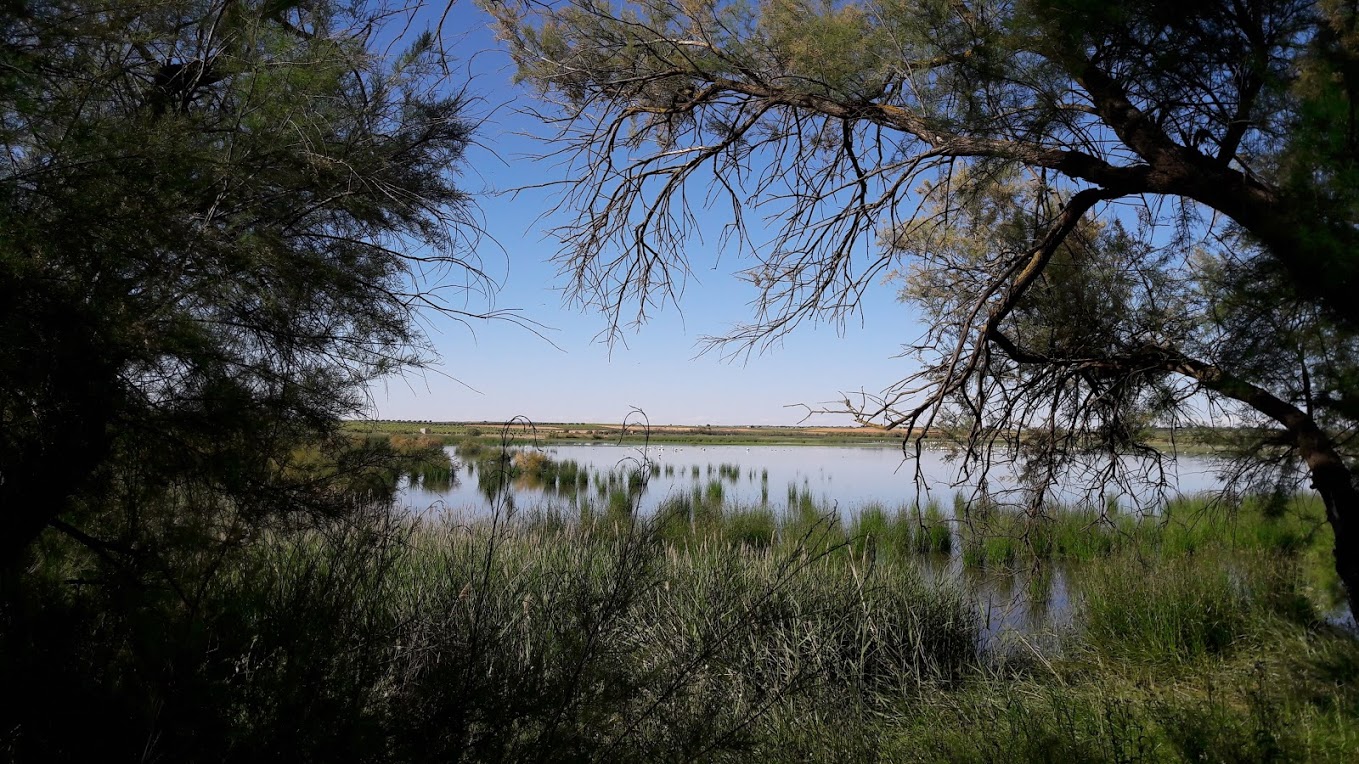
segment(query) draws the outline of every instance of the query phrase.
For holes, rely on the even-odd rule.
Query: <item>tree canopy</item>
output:
[[[0,560],[10,566],[49,523],[124,552],[136,546],[137,522],[160,497],[174,497],[176,524],[194,517],[259,516],[297,503],[298,481],[286,481],[290,449],[319,440],[364,404],[365,384],[374,377],[422,361],[424,346],[414,315],[422,306],[465,316],[470,303],[432,288],[439,281],[467,291],[486,284],[467,243],[475,230],[453,176],[470,137],[465,98],[432,34],[397,39],[409,10],[370,5],[214,0],[34,0],[7,4],[0,19],[0,141],[6,153],[0,180]]]
[[[835,320],[857,309],[866,284],[889,273],[903,278],[903,297],[925,308],[930,327],[909,346],[923,366],[910,380],[845,407],[868,421],[913,428],[917,440],[944,426],[962,437],[965,469],[985,469],[998,455],[1021,454],[1028,510],[1040,513],[1053,481],[1075,467],[1102,481],[1118,479],[1130,453],[1161,463],[1143,437],[1148,424],[1173,424],[1219,407],[1237,422],[1270,425],[1253,450],[1297,456],[1328,506],[1339,572],[1353,600],[1359,589],[1359,503],[1349,466],[1354,417],[1356,226],[1356,15],[1345,4],[1307,0],[1195,2],[933,2],[784,0],[608,3],[488,3],[526,81],[538,90],[570,174],[562,202],[576,217],[562,229],[561,261],[582,301],[604,308],[615,328],[644,317],[682,282],[688,266],[683,242],[699,227],[700,207],[729,210],[729,240],[749,258],[744,274],[759,290],[754,320],[723,340],[755,348],[810,320]],[[775,221],[772,241],[760,241],[751,214]]]

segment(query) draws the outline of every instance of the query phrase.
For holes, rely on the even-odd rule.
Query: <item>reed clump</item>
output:
[[[36,676],[48,676],[76,708],[110,701],[87,694],[100,686],[144,693],[145,705],[131,704],[112,730],[97,729],[108,752],[138,750],[150,740],[160,756],[191,759],[215,750],[248,761],[291,750],[326,760],[547,759],[660,760],[713,758],[777,742],[770,709],[808,703],[821,708],[959,682],[982,663],[975,616],[957,591],[932,584],[910,566],[870,566],[848,575],[842,559],[804,546],[779,554],[770,549],[767,518],[753,516],[742,543],[666,544],[656,523],[623,516],[581,521],[489,519],[472,525],[383,519],[266,535],[222,568],[201,595],[199,614],[148,611],[140,629],[174,615],[125,655],[93,650],[115,625],[81,621],[91,593],[72,593],[50,613],[29,623],[31,640],[9,631],[5,648]],[[52,744],[36,719],[19,719],[20,745]],[[148,657],[166,679],[143,675]]]
[[[1324,520],[1324,509],[1316,498],[1293,496],[1266,512],[1264,500],[1249,499],[1233,504],[1211,497],[1180,497],[1151,513],[1113,507],[1096,508],[1089,505],[1045,507],[1035,513],[1017,508],[974,508],[953,521],[964,565],[975,568],[1024,566],[1047,560],[1071,562],[1098,560],[1136,550],[1144,554],[1153,552],[1173,557],[1213,551],[1267,549],[1282,554],[1305,554],[1323,545],[1329,532]],[[923,525],[939,525],[940,516],[936,514]],[[918,551],[928,545],[917,542]]]
[[[984,519],[1013,531],[1015,561],[1029,553],[1036,528],[1049,528],[1047,559],[1066,555],[1074,617],[1058,648],[999,652],[982,643],[979,611],[960,584],[921,572],[940,546],[931,529],[964,535],[939,508],[865,506],[844,523],[825,506],[798,500],[790,510],[733,506],[698,485],[650,517],[635,513],[634,480],[621,472],[599,484],[634,503],[496,514],[469,521],[415,520],[379,511],[301,528],[269,528],[226,557],[198,560],[206,575],[191,607],[166,587],[135,591],[115,577],[98,581],[99,558],[80,546],[48,546],[28,588],[3,591],[5,680],[26,702],[6,717],[6,752],[79,760],[95,739],[104,757],[256,760],[289,757],[333,761],[497,760],[718,761],[1133,761],[1272,760],[1347,761],[1359,741],[1359,642],[1327,625],[1318,608],[1311,552],[1329,540],[1288,541],[1310,521],[1306,501],[1282,514],[1199,515],[1199,504],[1148,518],[1080,514],[1045,525],[997,509]],[[1107,533],[1108,546],[1060,541],[1077,530]],[[82,716],[85,735],[72,737],[57,708]],[[111,612],[109,598],[136,604]]]
[[[657,514],[672,516],[664,523],[668,540],[722,538],[755,546],[770,546],[783,539],[798,539],[827,517],[838,527],[833,534],[819,533],[832,545],[847,540],[858,553],[921,557],[956,556],[964,567],[976,569],[1021,569],[1052,560],[1067,563],[1104,559],[1132,549],[1183,556],[1207,550],[1266,548],[1288,554],[1313,554],[1328,531],[1319,501],[1299,496],[1248,497],[1235,503],[1208,497],[1179,497],[1150,512],[1121,507],[1117,502],[1043,505],[1036,508],[1003,506],[984,498],[969,502],[957,494],[950,512],[933,496],[924,503],[888,509],[880,504],[844,511],[816,496],[808,484],[788,483],[782,508],[768,500],[767,471],[762,471],[758,504],[751,508],[731,498],[731,486],[743,474],[737,465],[708,465],[708,479],[701,479],[699,465],[691,466],[692,488],[662,502]],[[604,471],[583,466],[571,460],[556,460],[541,451],[504,449],[482,454],[474,469],[487,496],[509,484],[539,489],[550,496],[568,497],[581,513],[619,517],[634,511],[650,477],[663,473],[661,466],[649,463]],[[586,490],[593,481],[593,496]]]

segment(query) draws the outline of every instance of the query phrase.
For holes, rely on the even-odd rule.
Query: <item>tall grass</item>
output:
[[[1127,555],[1094,562],[1083,573],[1083,615],[1086,640],[1109,652],[1141,660],[1181,660],[1221,652],[1243,637],[1254,600],[1240,574],[1222,558],[1143,558]]]
[[[1036,514],[994,508],[970,511],[957,524],[955,536],[961,544],[963,564],[974,567],[1026,565],[1035,560],[1087,561],[1115,556],[1130,550],[1173,556],[1191,555],[1202,551],[1267,549],[1285,554],[1297,554],[1329,544],[1323,509],[1316,498],[1294,497],[1267,513],[1261,501],[1252,499],[1236,505],[1205,497],[1177,498],[1155,513],[1138,513],[1086,505],[1049,507]]]
[[[1271,761],[1350,762],[1359,739],[1359,728],[1350,712],[1339,713],[1327,704],[1338,697],[1353,703],[1353,690],[1327,690],[1324,682],[1269,676],[1279,665],[1230,667],[1206,679],[1178,683],[1172,676],[1155,682],[1139,681],[1112,672],[1062,675],[1060,682],[1023,677],[983,682],[963,692],[931,694],[920,704],[894,718],[872,754],[879,759],[906,762],[973,763],[1044,762],[1266,762]],[[1323,637],[1322,650],[1353,653],[1352,648]],[[1318,703],[1307,695],[1318,690],[1328,697]]]
[[[953,538],[949,521],[944,515],[941,505],[934,499],[930,499],[923,510],[917,507],[914,514],[915,524],[913,547],[918,554],[949,554],[953,548]]]
[[[30,706],[5,717],[7,751],[60,758],[88,744],[108,757],[266,759],[286,752],[320,760],[564,759],[647,760],[703,759],[775,743],[774,708],[855,701],[956,682],[980,664],[975,618],[956,591],[927,583],[911,566],[868,566],[849,571],[844,560],[803,545],[781,554],[761,544],[697,543],[683,548],[664,543],[658,526],[626,516],[581,523],[487,521],[473,526],[386,520],[269,534],[228,562],[203,594],[198,615],[150,610],[144,623],[110,624],[87,619],[96,592],[75,593],[5,635],[8,689],[24,693]],[[81,736],[63,735],[69,719],[52,711],[109,706],[119,692],[118,715],[80,717]],[[111,652],[91,649],[109,642],[109,629],[123,630],[135,641]]]
[[[941,507],[863,507],[845,523],[795,487],[791,508],[738,507],[697,484],[649,518],[635,514],[634,479],[619,472],[599,484],[619,505],[581,498],[582,513],[522,511],[465,523],[372,516],[301,529],[272,529],[220,560],[192,609],[169,590],[133,590],[97,576],[98,558],[76,547],[53,549],[27,588],[4,590],[4,685],[25,702],[3,713],[2,749],[10,759],[156,758],[166,760],[543,760],[1242,761],[1285,759],[1346,761],[1359,743],[1359,643],[1328,630],[1311,604],[1308,548],[1274,540],[1292,538],[1271,523],[1306,529],[1309,509],[1252,519],[1249,507],[1215,519],[1196,505],[1144,520],[1083,513],[1026,528],[1050,528],[1049,558],[1067,554],[1077,616],[1059,651],[995,655],[980,644],[978,611],[959,586],[927,577],[916,565],[955,536]],[[1097,545],[1060,540],[1077,529],[1107,534],[1110,552]],[[1029,520],[994,512],[988,519],[1022,534]],[[1205,528],[1237,531],[1214,541]],[[110,610],[114,598],[135,606]]]
[[[888,511],[879,505],[844,512],[818,498],[807,483],[788,482],[783,512],[775,512],[771,523],[767,473],[762,471],[758,513],[729,498],[729,484],[739,481],[741,468],[726,463],[708,466],[709,479],[702,481],[698,465],[691,466],[694,493],[684,498],[689,531],[704,536],[724,536],[763,545],[765,536],[800,538],[807,527],[830,515],[849,522],[840,532],[858,551],[915,556],[956,555],[965,567],[980,569],[1027,568],[1044,561],[1090,561],[1117,555],[1129,549],[1174,555],[1193,554],[1203,550],[1268,548],[1286,553],[1310,554],[1324,544],[1328,530],[1318,501],[1300,497],[1249,498],[1236,504],[1199,497],[1177,498],[1153,514],[1121,510],[1117,504],[1048,505],[1030,513],[955,496],[951,513],[933,497],[922,506]],[[508,454],[485,453],[475,473],[488,497],[496,487],[511,484],[537,488],[549,495],[567,496],[575,503],[599,502],[580,511],[596,514],[625,514],[645,487],[646,476],[663,472],[654,463],[639,470],[597,470],[569,461],[556,462],[540,452],[512,451]],[[725,521],[744,526],[728,533],[717,527]],[[592,478],[596,487],[594,500],[583,491]]]
[[[1296,623],[1316,624],[1320,616],[1304,591],[1303,579],[1296,562],[1262,550],[1235,553],[1219,549],[1196,555],[1147,556],[1128,553],[1086,564],[1079,578],[1083,639],[1108,654],[1141,661],[1180,661],[1220,653],[1250,637],[1250,628],[1260,620],[1281,617]]]
[[[1329,537],[1315,501],[1274,497],[1231,504],[1186,499],[1145,517],[1105,506],[1049,507],[1034,516],[997,507],[867,506],[845,512],[818,499],[807,485],[789,484],[783,508],[764,500],[752,507],[731,501],[732,470],[722,464],[646,517],[635,510],[655,466],[599,472],[531,450],[472,450],[458,454],[492,497],[495,513],[472,521],[394,516],[380,506],[304,526],[254,527],[235,544],[180,544],[170,562],[136,548],[124,554],[143,569],[111,568],[99,551],[48,535],[24,579],[0,578],[0,684],[18,701],[0,711],[0,759],[84,761],[92,759],[382,761],[504,760],[699,761],[1350,761],[1359,746],[1359,642],[1329,627],[1319,613]],[[948,571],[983,580],[1057,562],[1075,615],[1060,637],[995,651],[983,643],[978,605]],[[510,511],[506,487],[525,480],[571,500]],[[1055,574],[1038,574],[1027,588],[1040,601]],[[419,455],[429,443],[383,444]]]

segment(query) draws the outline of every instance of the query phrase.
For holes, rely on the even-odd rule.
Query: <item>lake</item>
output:
[[[642,514],[654,512],[665,499],[698,491],[709,492],[716,482],[727,505],[764,506],[780,513],[807,494],[820,506],[836,509],[845,520],[871,504],[888,509],[936,501],[949,514],[956,494],[966,498],[974,486],[956,484],[957,466],[944,451],[926,450],[918,461],[905,459],[899,447],[788,445],[662,445],[644,449],[628,445],[589,443],[515,448],[539,452],[557,462],[574,461],[588,477],[590,484],[573,495],[520,480],[509,484],[508,496],[516,510],[571,510],[584,501],[602,502],[601,483],[607,493],[609,473],[626,482],[625,474],[644,465],[647,478],[636,505]],[[958,554],[922,562],[928,573],[962,585],[982,616],[982,641],[992,645],[1005,634],[1019,634],[1025,641],[1052,647],[1059,631],[1071,618],[1070,578],[1080,569],[1063,563],[1052,564],[1040,598],[1031,598],[1033,570],[994,569],[983,572],[965,570]],[[496,506],[482,490],[475,474],[463,463],[453,484],[434,489],[418,484],[403,484],[397,503],[412,512],[471,518],[488,516],[495,506],[508,507],[503,497]],[[1213,491],[1221,487],[1218,462],[1210,457],[1183,457],[1167,461],[1168,488],[1162,499]],[[1114,492],[1102,498],[1068,489],[1058,495],[1065,502],[1114,500],[1125,506],[1133,505],[1132,497]],[[1327,620],[1353,628],[1353,619],[1344,603],[1338,603]],[[455,448],[449,446],[450,456],[459,461]],[[993,477],[992,488],[1004,484]],[[917,466],[922,485],[916,485]]]
[[[936,500],[944,507],[952,507],[955,494],[969,495],[974,485],[956,485],[957,466],[944,451],[925,450],[919,460],[906,460],[898,447],[792,445],[788,446],[665,445],[643,448],[627,445],[590,443],[541,446],[537,449],[556,462],[574,461],[591,475],[590,489],[580,496],[597,496],[596,487],[610,471],[618,475],[647,463],[649,476],[639,502],[639,511],[649,513],[668,497],[706,489],[717,481],[727,502],[747,506],[769,506],[777,511],[788,507],[790,496],[808,494],[819,504],[835,508],[846,517],[871,504],[891,508]],[[464,464],[452,486],[404,485],[398,502],[414,512],[441,511],[474,515],[490,512],[490,502]],[[1192,494],[1219,488],[1214,460],[1202,457],[1184,457],[1167,463],[1173,492]],[[573,498],[521,480],[509,488],[515,508],[570,508]],[[1116,500],[1128,506],[1133,498],[1113,491],[1103,498],[1066,487],[1057,496],[1065,502]],[[1004,488],[1005,481],[992,476],[991,489]],[[459,461],[455,448],[449,447],[450,456]],[[1071,484],[1086,482],[1074,475]],[[917,485],[917,465],[922,484]]]

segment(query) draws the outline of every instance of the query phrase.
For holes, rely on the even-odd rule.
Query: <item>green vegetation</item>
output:
[[[402,25],[401,14],[362,4],[200,0],[24,0],[0,10],[0,140],[7,158],[0,175],[0,527],[0,569],[21,569],[41,533],[74,531],[118,549],[155,549],[215,525],[253,525],[295,512],[301,517],[346,511],[337,493],[288,460],[319,448],[332,463],[355,459],[339,421],[364,409],[368,382],[422,361],[424,342],[414,305],[432,303],[430,273],[482,284],[476,256],[463,246],[468,200],[450,171],[471,139],[464,99],[432,37],[377,41]],[[197,543],[245,532],[212,528]],[[201,498],[222,499],[229,509],[225,519]]]
[[[824,708],[895,692],[956,682],[980,664],[974,621],[957,590],[934,585],[909,566],[877,566],[851,578],[840,560],[802,550],[783,557],[726,546],[678,552],[646,525],[611,517],[564,524],[544,517],[513,524],[488,521],[467,527],[375,519],[265,535],[221,569],[198,595],[199,612],[186,612],[171,599],[148,603],[119,622],[103,621],[105,589],[64,587],[62,579],[87,575],[99,561],[83,549],[59,544],[46,550],[47,568],[6,632],[3,645],[26,703],[12,709],[4,749],[16,758],[142,755],[178,759],[222,755],[247,762],[289,751],[333,761],[434,760],[456,752],[473,759],[598,758],[620,760],[722,757],[777,738],[776,722],[808,702]],[[69,713],[99,709],[71,736]]]
[[[484,1],[523,79],[542,102],[535,112],[556,129],[543,155],[568,163],[559,263],[575,300],[601,309],[610,339],[654,314],[698,265],[700,228],[723,226],[725,250],[710,254],[753,288],[752,316],[713,341],[737,354],[775,345],[803,323],[856,322],[885,274],[925,326],[907,330],[908,377],[831,405],[858,420],[904,430],[915,445],[943,436],[961,444],[959,471],[980,486],[997,464],[1020,464],[1029,488],[1105,488],[1155,464],[1157,449],[1180,439],[1149,426],[1203,421],[1205,410],[1247,425],[1228,440],[1257,491],[1297,484],[1302,471],[1329,507],[1337,572],[1359,611],[1359,408],[1350,403],[1359,374],[1359,154],[1359,9],[1329,0],[1183,3],[1157,0],[973,2],[633,1]],[[1003,560],[1017,553],[1009,541],[965,547],[969,558]],[[700,187],[705,226],[695,225]]]
[[[103,562],[88,548],[53,535],[24,595],[10,600],[2,650],[12,658],[8,686],[22,688],[26,702],[13,711],[5,750],[14,758],[136,755],[257,760],[284,751],[337,761],[436,760],[456,751],[471,759],[741,760],[1050,761],[1055,754],[1081,761],[1346,761],[1359,741],[1359,643],[1320,618],[1334,594],[1314,556],[1329,547],[1316,501],[1248,502],[1225,514],[1202,502],[1182,504],[1166,517],[1121,518],[1105,532],[1089,528],[1084,512],[1052,516],[1052,528],[1108,535],[1110,544],[1049,545],[1045,565],[1060,565],[1074,610],[1050,647],[1033,647],[1040,634],[1001,632],[984,641],[975,583],[940,576],[933,528],[949,524],[937,505],[919,510],[867,506],[844,526],[801,498],[787,511],[729,506],[707,482],[644,519],[615,504],[634,481],[619,474],[600,501],[582,495],[580,513],[528,509],[468,522],[397,520],[381,511],[308,528],[272,530],[218,564],[188,611],[174,596],[148,600],[112,622],[104,616],[112,588],[64,584],[99,577]],[[84,729],[99,735],[69,735],[69,712],[101,711]],[[980,522],[964,535],[988,550],[981,569],[998,573]],[[1036,561],[1015,544],[1006,559],[1021,567]],[[206,548],[180,564],[208,564]]]
[[[415,4],[218,0],[17,0],[0,16],[0,580],[0,761],[379,762],[508,761],[1352,761],[1359,746],[1359,639],[1335,617],[1359,596],[1359,414],[1352,392],[1359,375],[1358,178],[1359,13],[1345,4],[1295,0],[1236,3],[631,2],[487,2],[525,80],[556,101],[578,219],[561,227],[578,298],[608,308],[613,331],[677,291],[670,274],[691,273],[685,237],[711,223],[691,211],[697,173],[715,170],[712,202],[737,214],[724,238],[744,246],[759,319],[730,338],[748,348],[777,339],[805,319],[840,321],[859,311],[874,279],[893,275],[927,321],[916,375],[853,412],[899,429],[357,423],[371,382],[426,362],[420,305],[457,319],[488,317],[460,298],[493,287],[474,251],[476,225],[452,176],[472,138],[459,71]],[[1183,498],[1144,515],[1110,505],[1004,507],[1001,496],[842,512],[796,482],[777,503],[761,470],[759,503],[732,500],[756,471],[727,463],[690,466],[691,485],[650,514],[638,507],[657,466],[640,460],[600,472],[522,445],[577,439],[652,442],[962,443],[961,473],[983,489],[993,464],[1017,465],[1031,497],[1073,473],[1101,491],[1133,468],[1156,474],[1155,445],[1230,447],[1245,475],[1228,499]],[[487,500],[484,514],[408,516],[392,500],[401,484],[437,489],[473,478]],[[1249,426],[1229,431],[1154,427],[1201,417],[1205,405]],[[753,239],[744,206],[770,203],[780,221]],[[514,507],[519,487],[539,489],[543,507]],[[1295,464],[1319,495],[1297,495]]]
[[[844,519],[797,482],[786,485],[786,504],[758,506],[733,503],[727,485],[761,474],[718,463],[649,517],[635,512],[646,482],[662,470],[642,462],[601,472],[532,448],[491,448],[478,438],[461,443],[453,465],[439,436],[372,435],[350,440],[348,467],[329,465],[320,449],[292,461],[369,502],[341,519],[262,529],[240,545],[179,549],[173,588],[158,590],[119,575],[97,548],[59,535],[46,535],[25,586],[7,591],[0,649],[7,658],[4,679],[27,699],[8,716],[4,751],[13,759],[75,760],[116,754],[254,761],[280,753],[338,761],[488,759],[726,760],[1049,761],[1054,752],[1078,760],[1178,761],[1345,760],[1359,739],[1359,643],[1323,618],[1339,599],[1323,506],[1313,497],[1272,495],[1239,501],[1182,499],[1151,515],[1104,507],[1053,507],[1033,516],[989,502],[863,507]],[[463,470],[477,477],[491,510],[482,518],[398,519],[383,502],[400,479],[435,481]],[[512,507],[506,486],[542,490],[543,506]],[[995,630],[1013,606],[1039,614],[1036,620]],[[94,712],[84,736],[69,736],[68,713]],[[113,607],[110,598],[130,598],[133,608]]]

